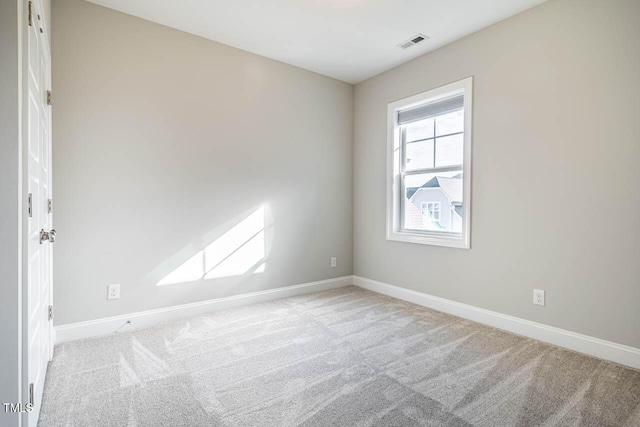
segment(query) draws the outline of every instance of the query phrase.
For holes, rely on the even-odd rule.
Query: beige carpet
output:
[[[255,305],[137,331],[58,345],[47,378],[39,426],[419,426],[640,426],[640,372],[353,287]]]

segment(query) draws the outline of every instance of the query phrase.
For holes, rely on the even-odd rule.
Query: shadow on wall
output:
[[[260,273],[265,272],[267,253],[265,206],[263,205],[193,256],[161,279],[156,286],[193,282],[202,280],[215,279]]]

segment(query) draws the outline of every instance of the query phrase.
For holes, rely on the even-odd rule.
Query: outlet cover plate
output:
[[[108,286],[108,292],[107,299],[111,300],[120,298],[120,284],[111,284],[109,285]]]
[[[543,290],[534,289],[533,294],[533,304],[543,306],[545,306],[545,291]]]

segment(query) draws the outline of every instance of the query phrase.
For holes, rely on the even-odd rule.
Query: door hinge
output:
[[[51,304],[48,308],[48,319],[50,322],[53,318],[53,307]]]
[[[34,383],[30,383],[29,386],[29,403],[33,405],[34,405]]]
[[[32,217],[32,193],[29,193],[28,196],[28,217]]]
[[[49,91],[47,91],[47,105],[52,105],[52,93],[49,89]]]
[[[28,24],[29,26],[33,26],[33,22],[32,9],[33,8],[32,1],[29,1],[28,4]]]
[[[47,209],[48,213],[52,213],[52,199],[48,199],[47,205]]]

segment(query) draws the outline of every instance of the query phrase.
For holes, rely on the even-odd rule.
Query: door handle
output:
[[[40,243],[41,245],[44,241],[48,241],[52,243],[55,242],[56,236],[56,231],[57,230],[53,229],[48,232],[43,229],[42,229],[40,233]]]

